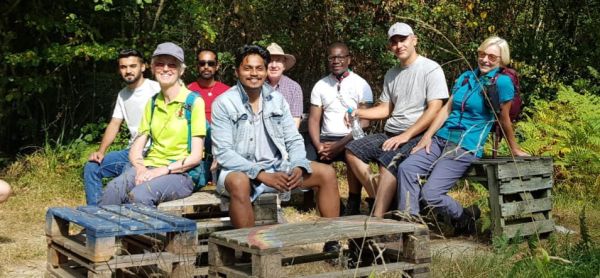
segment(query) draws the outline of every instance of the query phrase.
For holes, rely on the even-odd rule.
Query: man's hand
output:
[[[411,139],[406,133],[401,133],[401,134],[390,138],[385,141],[382,146],[382,150],[385,151],[395,150],[399,147],[407,142]]]
[[[322,151],[319,152],[319,156],[321,160],[332,160],[340,154],[343,150],[343,149],[338,142],[326,142],[322,144]]]
[[[288,176],[288,181],[287,186],[288,190],[292,190],[303,185],[303,172],[301,168],[297,167],[296,167],[292,169],[292,174]]]
[[[280,192],[289,191],[288,186],[288,181],[289,177],[287,173],[279,172],[272,173],[268,173],[264,171],[261,171],[257,176],[257,178],[256,178],[259,182],[263,183],[268,186],[273,188]]]
[[[212,172],[216,171],[218,167],[218,163],[216,159],[215,158],[212,162],[210,168],[208,169]],[[213,179],[216,179],[216,177],[213,177]]]
[[[430,150],[432,141],[430,140],[433,138],[426,136],[425,136],[421,138],[421,139],[417,144],[411,151],[411,155],[412,154],[420,150],[421,149],[425,148],[426,153],[429,154],[430,154]]]
[[[104,153],[99,151],[98,151],[91,153],[88,159],[89,161],[93,161],[99,163],[101,163],[104,157]]]

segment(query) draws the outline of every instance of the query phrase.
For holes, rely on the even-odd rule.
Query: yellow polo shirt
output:
[[[182,86],[178,94],[173,101],[167,104],[161,91],[156,98],[154,112],[151,123],[149,123],[151,115],[151,100],[147,103],[139,129],[139,134],[149,134],[149,128],[152,132],[152,143],[144,160],[144,165],[158,167],[164,166],[173,161],[182,159],[188,156],[187,148],[188,142],[187,138],[188,132],[187,121],[185,117],[185,101],[190,91],[186,88]],[[192,107],[191,114],[191,135],[203,137],[206,136],[205,106],[202,97],[197,97]]]

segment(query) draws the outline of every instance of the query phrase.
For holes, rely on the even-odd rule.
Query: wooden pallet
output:
[[[298,255],[298,247],[310,244],[323,243],[333,240],[354,240],[366,237],[391,236],[402,239],[402,251],[386,248],[382,256],[388,262],[384,265],[375,265],[311,275],[301,275],[305,277],[341,277],[368,276],[374,271],[402,271],[414,277],[428,277],[431,257],[429,249],[429,236],[427,226],[392,220],[376,219],[365,216],[351,216],[330,219],[320,219],[315,222],[283,224],[219,232],[213,233],[209,240],[209,277],[289,277],[295,274],[287,272],[287,266],[336,258],[337,254],[314,252],[306,248],[300,249],[306,254]],[[251,254],[252,262],[248,264],[241,263],[234,255],[243,252]]]
[[[552,218],[552,196],[551,191],[553,184],[553,170],[552,159],[548,157],[511,158],[503,157],[492,159],[482,159],[474,163],[468,175],[471,178],[482,182],[489,189],[489,200],[492,224],[492,233],[494,237],[499,236],[510,238],[518,236],[527,236],[544,234],[554,231],[554,222]]]
[[[124,205],[122,206],[105,206],[101,207],[91,206],[74,209],[64,207],[50,208],[46,215],[46,231],[48,247],[48,274],[60,277],[77,277],[78,270],[88,277],[110,277],[115,273],[121,273],[132,269],[145,271],[152,267],[170,275],[184,272],[184,266],[194,264],[198,247],[198,242],[195,222],[187,219],[159,212],[152,208],[140,205]],[[82,232],[76,233],[72,232],[77,227],[82,228]]]

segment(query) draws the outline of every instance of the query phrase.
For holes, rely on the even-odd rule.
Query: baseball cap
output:
[[[399,22],[396,22],[396,23],[392,25],[388,31],[388,39],[391,38],[396,35],[405,36],[413,35],[414,34],[412,29],[408,24]]]
[[[181,47],[171,42],[167,42],[159,44],[153,53],[152,57],[158,56],[161,55],[169,55],[174,57],[182,63],[184,63],[184,53]]]

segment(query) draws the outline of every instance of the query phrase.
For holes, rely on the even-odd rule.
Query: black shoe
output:
[[[329,241],[324,244],[323,249],[323,253],[337,254],[336,255],[338,256],[334,259],[330,259],[326,260],[330,265],[335,266],[339,265],[340,261],[339,259],[341,256],[341,246],[339,242],[337,241]]]
[[[367,201],[368,207],[368,213],[370,216],[373,211],[375,202],[375,199],[370,197],[366,197],[368,198],[365,198],[366,203]]]
[[[455,220],[455,235],[476,235],[477,231],[476,223],[477,219],[479,219],[481,215],[481,210],[475,205],[473,205],[463,209],[463,214],[459,218]]]
[[[372,238],[366,237],[364,242],[362,238],[349,240],[349,249],[348,253],[349,256],[347,266],[348,269],[351,269],[359,267],[369,266],[373,264],[375,260],[375,253],[371,245],[372,243]],[[362,247],[362,252],[360,251]]]
[[[360,214],[360,210],[361,200],[360,194],[356,194],[350,193],[347,202],[345,210],[345,214],[342,215],[347,216],[354,215],[358,215]]]

